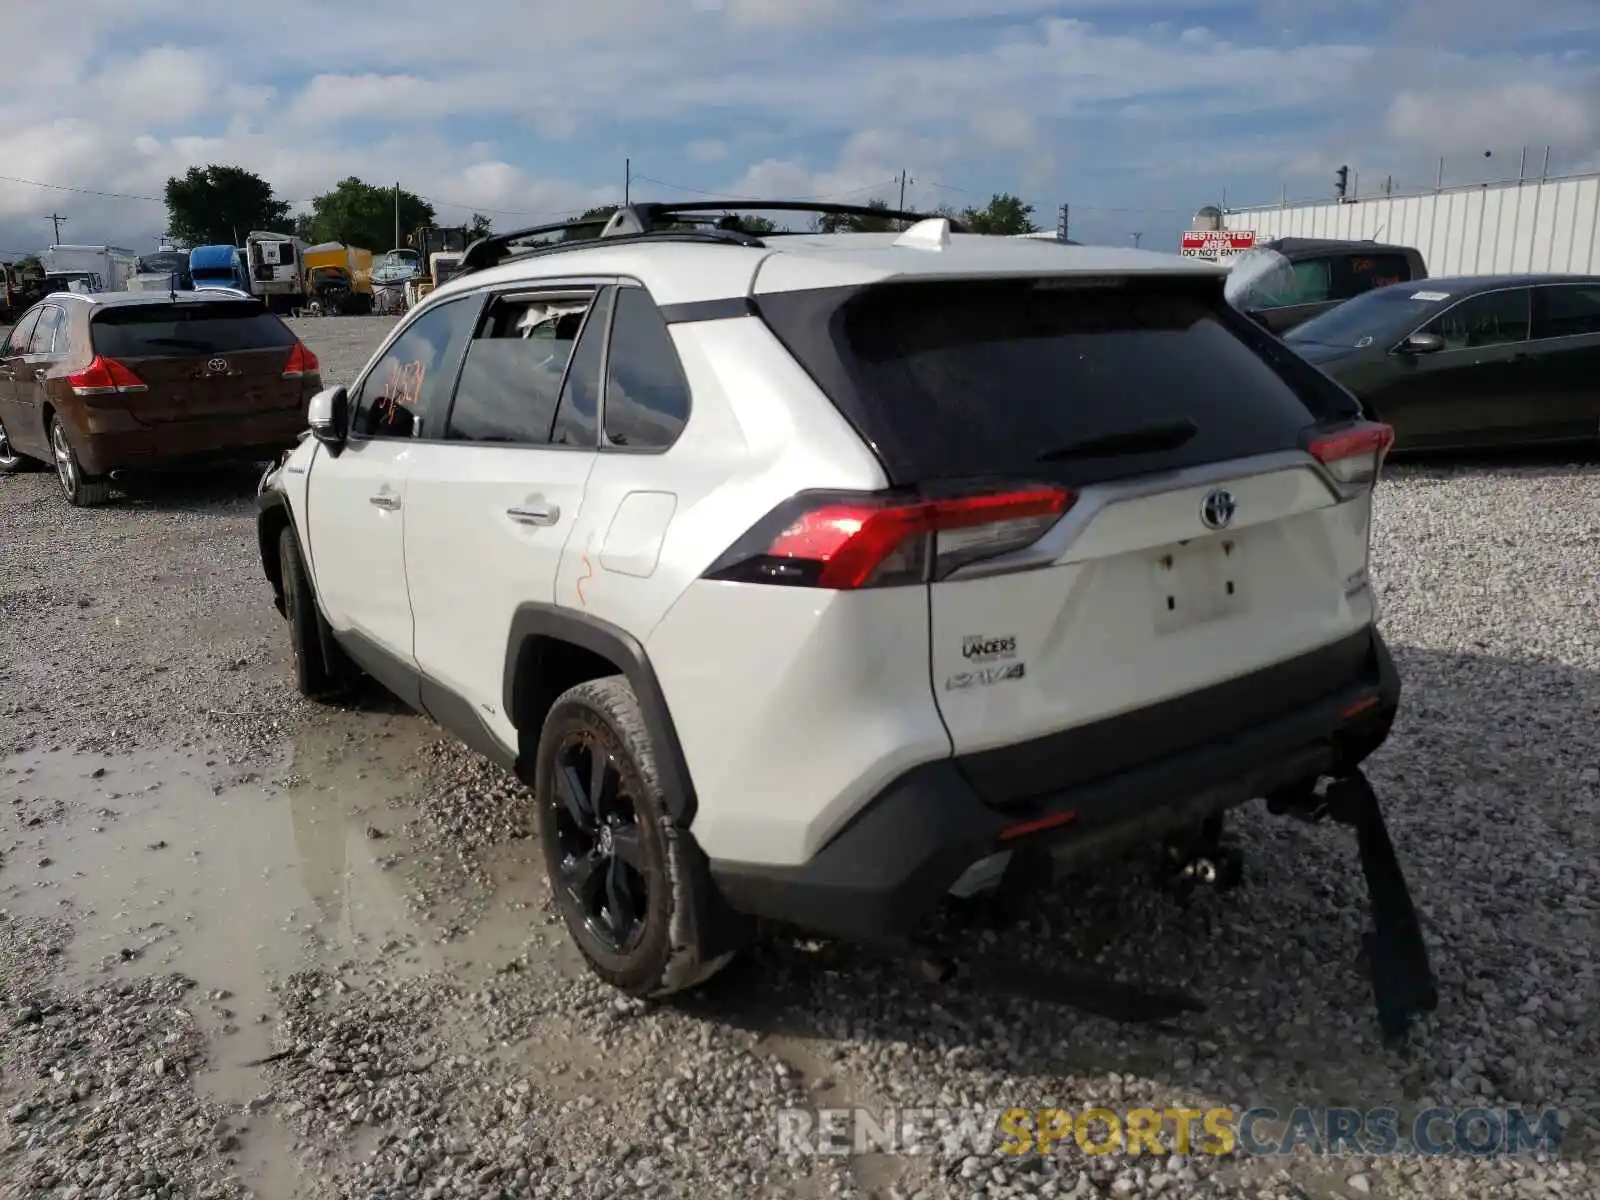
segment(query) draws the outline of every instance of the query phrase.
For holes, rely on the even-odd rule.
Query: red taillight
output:
[[[99,354],[84,370],[68,376],[68,383],[75,395],[84,396],[146,392],[148,388],[132,370],[114,358]]]
[[[1056,486],[1037,486],[1017,490],[929,500],[866,494],[803,494],[781,506],[747,533],[705,573],[707,578],[847,590],[941,579],[963,566],[1030,546],[1072,506],[1074,494]]]
[[[1392,426],[1378,423],[1363,423],[1352,428],[1312,440],[1306,449],[1327,468],[1330,474],[1345,488],[1356,489],[1375,484],[1384,459],[1394,442],[1395,435]]]
[[[302,343],[297,341],[291,351],[282,376],[287,379],[297,378],[318,373],[320,369],[319,359]]]

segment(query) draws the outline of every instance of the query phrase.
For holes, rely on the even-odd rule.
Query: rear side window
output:
[[[1552,285],[1536,288],[1537,311],[1534,329],[1534,338],[1556,338],[1600,334],[1600,285]]]
[[[827,313],[820,291],[762,297],[762,314],[880,456],[896,484],[1003,473],[1071,476],[1078,483],[1294,448],[1307,425],[1357,412],[1351,398],[1225,303],[1215,281],[1164,280],[1105,287],[1048,287],[1050,281],[979,281],[891,284],[859,291]],[[1072,460],[1051,471],[1050,453],[1083,441],[1186,421],[1198,427],[1195,435],[1176,448]]]
[[[576,299],[496,299],[490,306],[475,337],[469,343],[448,422],[446,439],[517,444],[544,444],[548,443],[564,376],[590,301],[587,297]]]
[[[34,355],[48,355],[62,353],[66,347],[65,324],[65,313],[59,306],[48,305],[42,311],[27,352]]]
[[[629,449],[664,449],[673,445],[687,420],[690,406],[690,390],[665,320],[647,292],[636,286],[618,290],[608,355],[605,400],[605,430],[608,444]]]
[[[175,357],[231,353],[256,349],[288,349],[297,339],[284,323],[255,301],[226,301],[186,304],[167,301],[148,305],[119,305],[103,308],[91,320],[91,340],[94,352],[116,358]]]

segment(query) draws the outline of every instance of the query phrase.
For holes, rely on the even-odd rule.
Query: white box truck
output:
[[[40,260],[51,290],[69,290],[75,282],[79,291],[106,292],[126,290],[126,284],[137,258],[131,250],[105,245],[53,245],[41,253]]]

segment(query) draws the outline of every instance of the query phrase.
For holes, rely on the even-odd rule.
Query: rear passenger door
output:
[[[1551,283],[1534,288],[1534,320],[1529,373],[1535,396],[1530,405],[1530,435],[1555,439],[1594,437],[1600,430],[1600,283]]]
[[[408,473],[405,551],[416,659],[424,677],[424,705],[438,721],[470,740],[475,722],[512,753],[518,739],[503,704],[505,660],[513,614],[523,603],[555,604],[560,559],[580,513],[599,438],[599,395],[614,287],[607,281],[589,281],[492,293],[468,343],[441,440],[415,446]]]
[[[556,593],[561,604],[580,608],[643,636],[660,622],[670,605],[692,581],[694,558],[662,554],[675,521],[696,509],[712,491],[725,486],[742,461],[745,446],[738,432],[707,421],[690,428],[691,386],[684,359],[700,364],[696,386],[715,390],[722,382],[707,370],[707,344],[723,336],[738,340],[737,321],[690,324],[701,340],[682,346],[646,288],[631,283],[618,287],[608,345],[602,406],[602,435],[599,454],[586,491],[584,508],[564,559]],[[722,361],[739,361],[731,345]]]

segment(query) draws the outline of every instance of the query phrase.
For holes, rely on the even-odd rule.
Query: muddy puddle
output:
[[[240,1109],[269,1088],[259,1062],[273,1052],[277,986],[298,970],[368,963],[392,979],[423,971],[478,977],[519,956],[549,960],[562,974],[570,969],[534,912],[543,872],[533,839],[493,847],[480,857],[477,881],[464,878],[458,861],[419,840],[417,752],[438,730],[411,716],[362,714],[353,728],[303,733],[270,764],[245,770],[203,749],[171,749],[108,758],[43,749],[0,760],[0,795],[17,799],[0,813],[0,908],[17,915],[68,919],[75,932],[62,961],[63,983],[92,986],[117,976],[177,972],[195,981],[189,1005],[208,1042],[208,1062],[194,1076],[199,1093]],[[251,1118],[238,1167],[259,1196],[291,1196],[295,1190],[291,1153],[275,1120]]]

